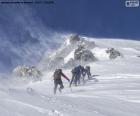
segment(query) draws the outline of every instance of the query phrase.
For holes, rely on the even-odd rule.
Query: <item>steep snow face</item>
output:
[[[4,78],[4,75],[1,75],[0,86],[0,116],[10,116],[8,115],[16,116],[26,116],[30,115],[37,116],[139,116],[140,112],[140,89],[139,91],[140,85],[140,58],[136,56],[140,55],[140,42],[136,41],[126,40],[107,40],[109,39],[101,40],[93,38],[91,39],[95,42],[97,46],[90,50],[100,59],[98,62],[88,63],[91,67],[91,73],[100,81],[96,82],[93,80],[88,81],[86,76],[86,82],[83,86],[82,83],[80,86],[69,88],[69,85],[67,81],[63,79],[64,84],[65,88],[61,94],[57,93],[57,95],[53,96],[53,80],[52,76],[54,71],[48,71],[50,72],[45,71],[43,74],[43,80],[40,82],[29,82],[26,80],[22,80],[18,78]],[[123,54],[123,58],[118,58],[114,60],[109,60],[109,59],[105,51],[105,49],[112,47],[118,50]],[[65,55],[65,62],[66,62],[73,57],[73,49]],[[72,77],[71,73],[71,69],[65,69],[64,67],[63,72],[70,78]]]
[[[74,59],[74,49],[71,53],[70,51],[70,55],[69,53],[64,59],[65,63],[67,63],[67,62],[71,60],[69,59]]]

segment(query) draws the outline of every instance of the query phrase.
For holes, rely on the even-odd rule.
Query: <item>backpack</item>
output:
[[[61,69],[56,69],[53,75],[55,81],[56,80],[61,79]]]
[[[81,67],[78,66],[76,67],[72,70],[72,73],[79,74],[81,71],[80,72],[81,68],[80,70]]]

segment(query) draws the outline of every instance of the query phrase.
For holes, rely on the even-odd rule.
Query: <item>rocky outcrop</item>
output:
[[[76,42],[79,42],[81,40],[78,34],[73,34],[72,36],[71,34],[69,41],[70,39],[70,43],[72,43],[72,44]]]
[[[121,53],[113,48],[108,48],[110,49],[106,50],[106,53],[109,54],[109,58],[112,59],[114,59],[120,56],[122,56]]]
[[[83,38],[81,40],[81,44],[85,46],[85,48],[90,49],[96,48],[94,47],[96,46],[94,41],[89,41]]]
[[[97,60],[96,59],[91,51],[87,49],[85,49],[85,47],[81,45],[80,44],[76,50],[75,49],[74,56],[74,60],[82,61],[89,62]]]
[[[25,66],[18,66],[13,70],[13,74],[16,76],[21,77],[25,77],[35,80],[41,80],[42,75],[41,71],[40,71],[35,67],[34,66],[30,67],[23,65]]]
[[[95,58],[93,54],[90,50],[91,48],[92,50],[95,46],[95,45],[94,41],[89,41],[85,38],[78,35],[79,34],[74,34],[70,36],[69,36],[65,42],[63,43],[62,44],[59,49],[55,51],[55,53],[50,56],[49,56],[43,60],[42,65],[45,65],[40,69],[47,70],[45,69],[49,70],[53,70],[57,68],[61,68],[66,66],[68,67],[77,65],[82,62],[79,61],[83,61],[87,62],[91,61],[95,61],[96,58]],[[70,56],[68,55],[72,52],[75,51],[75,53],[70,57],[73,59],[69,59],[69,61],[63,60],[68,56]],[[83,46],[84,46],[84,48],[80,48]],[[78,45],[78,49],[77,47]]]
[[[79,44],[83,45],[87,48],[90,49],[95,47],[95,42],[94,41],[90,41],[86,40],[86,38],[81,37],[77,34],[74,34],[70,36],[69,40],[71,44]]]

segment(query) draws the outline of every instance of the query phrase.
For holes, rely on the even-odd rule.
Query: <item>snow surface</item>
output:
[[[94,48],[95,55],[101,60],[96,62],[89,64],[91,67],[91,71],[99,81],[98,83],[93,80],[87,81],[85,85],[76,87],[69,88],[68,82],[64,78],[64,84],[65,88],[61,94],[57,93],[57,95],[53,95],[53,83],[52,76],[53,72],[44,72],[43,81],[39,82],[29,82],[25,80],[24,81],[16,78],[7,78],[1,77],[0,86],[0,116],[139,116],[140,114],[140,58],[136,56],[140,54],[140,42],[136,41],[128,40],[93,39],[98,47]],[[114,60],[109,60],[107,55],[105,53],[105,48],[109,47],[113,47],[122,52],[124,58],[118,58]],[[70,70],[65,70],[64,68],[63,72],[71,79],[71,74]],[[70,58],[72,53],[70,53],[65,59],[66,61]]]
[[[74,59],[74,50],[71,52],[64,58],[64,62],[67,63],[70,59]]]

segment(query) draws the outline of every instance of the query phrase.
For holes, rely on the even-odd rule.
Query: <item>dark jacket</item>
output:
[[[75,67],[72,71],[72,73],[77,74],[81,74],[81,66],[79,66]]]
[[[69,78],[66,76],[64,74],[61,69],[56,69],[56,71],[55,71],[53,76],[54,78],[54,80],[62,80],[61,77],[62,76],[69,81]]]

